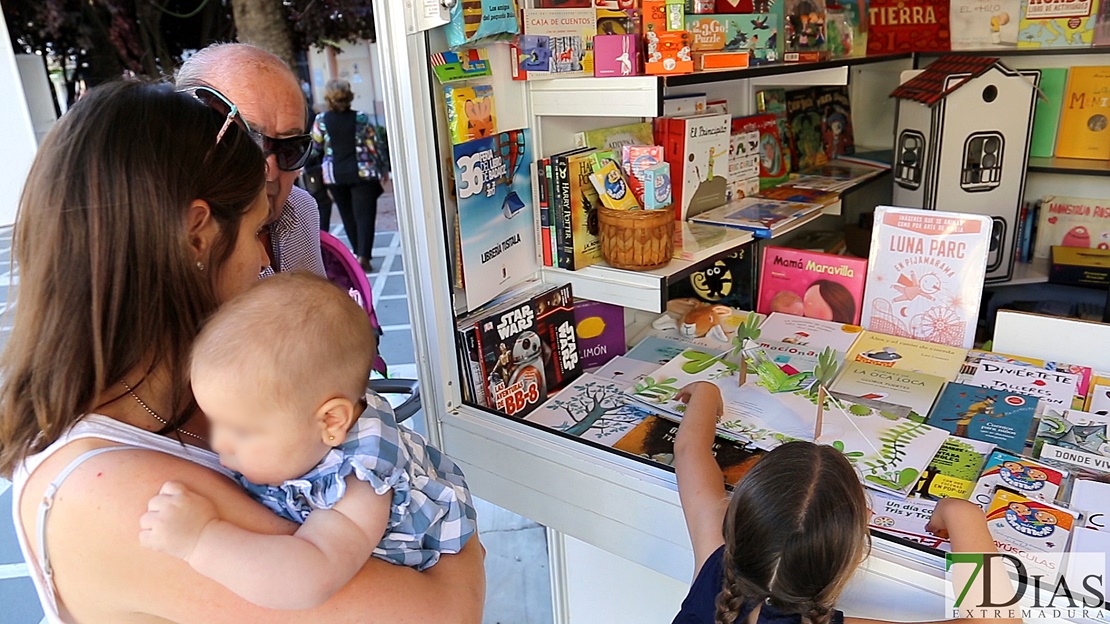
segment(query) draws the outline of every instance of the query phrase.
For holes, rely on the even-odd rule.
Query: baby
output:
[[[211,446],[252,497],[283,517],[302,524],[292,536],[254,534],[220,518],[211,502],[172,481],[165,484],[142,518],[140,540],[144,546],[182,558],[198,571],[252,602],[269,608],[300,609],[319,605],[346,584],[371,556],[422,570],[436,564],[441,553],[458,553],[476,530],[476,514],[460,468],[415,433],[397,424],[388,402],[364,390],[376,352],[375,337],[363,309],[332,284],[308,274],[281,274],[263,281],[219,310],[203,329],[192,348],[191,378],[196,401],[209,420]]]
[[[770,308],[771,312],[780,312],[797,316],[803,316],[805,311],[804,303],[802,297],[792,291],[782,290],[775,294],[771,299]]]

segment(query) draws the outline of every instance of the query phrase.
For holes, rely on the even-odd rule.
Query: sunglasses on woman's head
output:
[[[217,145],[233,122],[239,125],[262,149],[266,156],[274,155],[279,169],[283,171],[296,171],[303,167],[308,158],[312,140],[310,134],[303,134],[282,138],[273,138],[251,129],[234,103],[221,93],[209,87],[196,87],[188,90],[198,100],[224,117],[225,121],[216,138]]]

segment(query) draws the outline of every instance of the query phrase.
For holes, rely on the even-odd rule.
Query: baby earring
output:
[[[196,265],[198,271],[202,272],[205,270],[205,266],[203,262],[197,260]]]

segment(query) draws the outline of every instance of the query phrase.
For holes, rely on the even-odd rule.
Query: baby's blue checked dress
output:
[[[368,483],[380,494],[392,488],[392,501],[386,533],[373,554],[393,563],[423,570],[435,564],[441,553],[456,554],[476,531],[476,513],[461,469],[418,434],[397,424],[391,406],[377,394],[369,393],[366,398],[369,405],[349,432],[343,444],[331,450],[310,473],[277,486],[252,484],[239,476],[239,480],[251,496],[279,515],[301,524],[314,509],[330,509],[343,495],[346,488],[345,478],[351,474]]]

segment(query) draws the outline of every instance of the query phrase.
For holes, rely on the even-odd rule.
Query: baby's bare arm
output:
[[[198,572],[220,583],[245,599],[261,606],[278,609],[309,609],[324,603],[350,580],[363,566],[383,537],[390,513],[391,491],[379,496],[369,484],[348,475],[346,494],[331,510],[315,510],[292,536],[255,534],[224,521],[214,520],[206,525],[191,552],[183,558]]]

